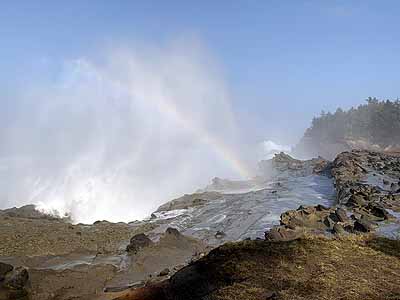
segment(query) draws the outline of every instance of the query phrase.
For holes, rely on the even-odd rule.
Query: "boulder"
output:
[[[386,210],[386,209],[379,205],[375,204],[370,204],[367,206],[367,210],[370,211],[371,214],[379,218],[381,218],[385,220],[389,219],[390,215]]]
[[[289,241],[299,239],[303,234],[304,233],[300,230],[295,230],[283,227],[284,226],[277,226],[272,228],[272,229],[265,233],[265,239],[271,241]]]
[[[15,268],[8,264],[0,263],[0,270],[2,277],[0,280],[0,300],[12,300],[10,299],[19,300],[27,300],[28,298],[29,275],[28,270],[23,267],[19,267]]]
[[[145,234],[141,233],[142,234],[138,234],[132,237],[128,246],[127,245],[126,251],[130,253],[135,254],[141,249],[149,246],[153,244],[153,243]]]
[[[11,272],[13,270],[13,266],[5,263],[0,262],[0,281],[3,281],[7,273]]]
[[[391,183],[390,188],[392,192],[396,192],[399,188],[399,185],[396,183]]]
[[[167,268],[165,268],[165,269],[161,271],[158,275],[158,276],[162,277],[163,276],[167,276],[170,272],[171,271]]]
[[[316,206],[316,210],[319,211],[326,211],[330,209],[330,208],[327,207],[321,204],[319,204]]]
[[[225,235],[225,233],[221,231],[217,231],[215,235],[215,238],[220,239],[224,237]]]
[[[374,228],[374,227],[373,223],[369,221],[364,218],[359,218],[361,219],[357,219],[354,223],[354,229],[355,231],[364,232],[364,233],[372,231]]]
[[[15,268],[11,275],[6,277],[3,284],[6,287],[17,290],[19,289],[23,289],[27,283],[29,279],[29,275],[27,270],[23,267],[19,267]]]
[[[332,219],[330,216],[329,216],[325,217],[325,218],[323,222],[326,227],[331,230],[332,230],[335,224],[335,221],[333,220]]]
[[[335,223],[337,224],[334,224],[333,228],[333,232],[338,235],[342,235],[346,234],[346,230],[344,228],[341,224]]]
[[[343,222],[343,223],[348,221],[349,219],[346,212],[343,208],[337,208],[335,212],[336,216],[338,220],[338,221]]]
[[[359,195],[353,194],[348,200],[346,205],[350,207],[361,207],[366,205],[367,203],[367,202],[363,196]]]

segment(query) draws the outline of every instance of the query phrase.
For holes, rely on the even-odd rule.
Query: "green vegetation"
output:
[[[340,143],[346,140],[356,140],[361,139],[371,144],[376,144],[382,147],[400,144],[400,102],[398,99],[394,101],[387,100],[383,101],[371,97],[367,99],[367,103],[351,109],[347,111],[338,108],[334,114],[322,112],[320,116],[313,119],[311,127],[305,132],[304,139],[308,139],[317,145],[324,142],[335,143]]]

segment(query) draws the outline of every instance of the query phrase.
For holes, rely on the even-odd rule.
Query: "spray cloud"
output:
[[[205,51],[195,45],[179,44],[161,49],[139,48],[114,49],[99,59],[82,58],[65,62],[57,79],[40,84],[33,82],[34,88],[28,88],[22,96],[13,99],[12,108],[3,112],[0,157],[0,207],[33,203],[46,210],[56,210],[61,213],[70,213],[76,222],[93,222],[99,219],[114,221],[129,221],[145,217],[160,204],[186,192],[192,192],[206,183],[213,176],[248,178],[250,173],[235,150],[239,144],[227,89],[217,68]]]

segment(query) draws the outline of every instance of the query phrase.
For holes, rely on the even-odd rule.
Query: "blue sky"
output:
[[[192,37],[202,43],[222,69],[233,96],[233,106],[245,129],[253,132],[252,139],[259,140],[271,138],[285,143],[295,141],[309,124],[313,116],[322,110],[335,110],[337,106],[347,108],[361,103],[369,96],[388,98],[398,98],[400,55],[400,3],[396,1],[7,1],[3,1],[0,8],[0,34],[1,38],[0,57],[0,87],[3,86],[3,99],[7,99],[9,91],[21,87],[32,78],[51,75],[41,73],[41,61],[61,61],[93,54],[104,46],[122,42],[161,45],[175,39]]]

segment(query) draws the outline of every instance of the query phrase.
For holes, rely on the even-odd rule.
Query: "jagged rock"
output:
[[[316,210],[319,211],[326,211],[330,209],[330,208],[327,207],[323,205],[319,204],[316,206]]]
[[[145,234],[141,233],[142,234],[138,234],[132,237],[128,246],[127,245],[126,251],[130,253],[135,254],[141,249],[149,246],[153,244],[153,243]]]
[[[278,227],[274,227],[267,232],[265,234],[265,239],[271,241],[289,241],[299,239],[303,234],[304,233],[300,230],[295,230],[287,228],[280,226],[276,226]]]
[[[313,174],[319,174],[330,175],[329,162],[320,157],[309,160],[304,161],[296,159],[285,153],[281,152],[282,153],[277,154],[270,160],[264,160],[259,163],[259,169],[267,179],[268,178],[279,174],[285,177],[289,175],[298,176],[307,176]]]
[[[27,270],[23,267],[19,267],[15,268],[10,276],[6,276],[5,280],[4,281],[4,286],[8,287],[8,288],[17,290],[19,289],[23,289],[29,279],[29,275]]]
[[[356,195],[352,194],[347,203],[347,207],[348,206],[352,207],[359,206],[359,207],[367,205],[367,202],[366,202],[364,197],[360,195]]]
[[[334,224],[333,228],[333,232],[336,234],[341,235],[346,234],[346,232],[345,228],[341,225],[337,223],[335,224]]]
[[[345,223],[343,222],[347,222],[349,219],[346,212],[343,208],[337,208],[335,212],[336,215],[339,221]]]
[[[311,206],[301,206],[296,210],[289,210],[282,214],[280,220],[280,224],[287,227],[291,229],[295,229],[299,227],[306,228],[310,228],[323,230],[326,229],[324,224],[324,220],[327,215],[329,215],[330,211],[329,209],[325,210],[325,209],[321,210],[321,208],[317,209],[317,207]]]
[[[396,183],[391,183],[390,188],[392,192],[394,192],[398,190],[399,189],[399,185]]]
[[[305,206],[301,205],[298,209],[298,211],[300,211],[307,215],[314,214],[316,212],[316,208],[312,206]]]
[[[354,229],[355,231],[364,232],[369,232],[373,230],[374,228],[373,224],[369,221],[363,218],[359,219],[357,219],[354,223]]]
[[[0,300],[28,300],[28,292],[27,288],[29,284],[29,276],[28,272],[26,268],[22,267],[13,268],[12,266],[7,264],[1,263],[1,268],[2,268],[1,272],[3,273],[3,277],[0,281]]]
[[[332,220],[330,216],[329,216],[325,217],[325,218],[323,222],[326,227],[331,230],[334,228],[335,223],[336,222]]]
[[[158,208],[156,212],[167,211],[181,209],[186,209],[190,207],[200,206],[210,201],[218,199],[222,197],[221,193],[213,191],[207,191],[191,194],[186,194],[179,198],[170,201],[164,204]]]
[[[379,218],[385,219],[385,220],[389,219],[390,215],[386,210],[386,209],[378,205],[374,204],[370,204],[365,208],[370,211],[370,213]]]
[[[69,217],[67,216],[60,218],[60,217],[44,213],[38,210],[37,210],[35,205],[29,204],[31,205],[27,205],[19,207],[15,207],[3,210],[0,210],[0,215],[4,215],[5,216],[18,218],[37,219],[58,220],[70,221]]]
[[[7,273],[11,272],[13,270],[13,266],[12,265],[0,262],[0,281],[3,281]]]
[[[313,160],[314,164],[313,172],[316,174],[325,175],[330,177],[331,175],[331,173],[332,163],[319,156],[318,158]]]
[[[158,275],[158,276],[162,277],[163,276],[167,276],[170,272],[171,271],[167,268],[165,268],[165,269],[161,271]]]

